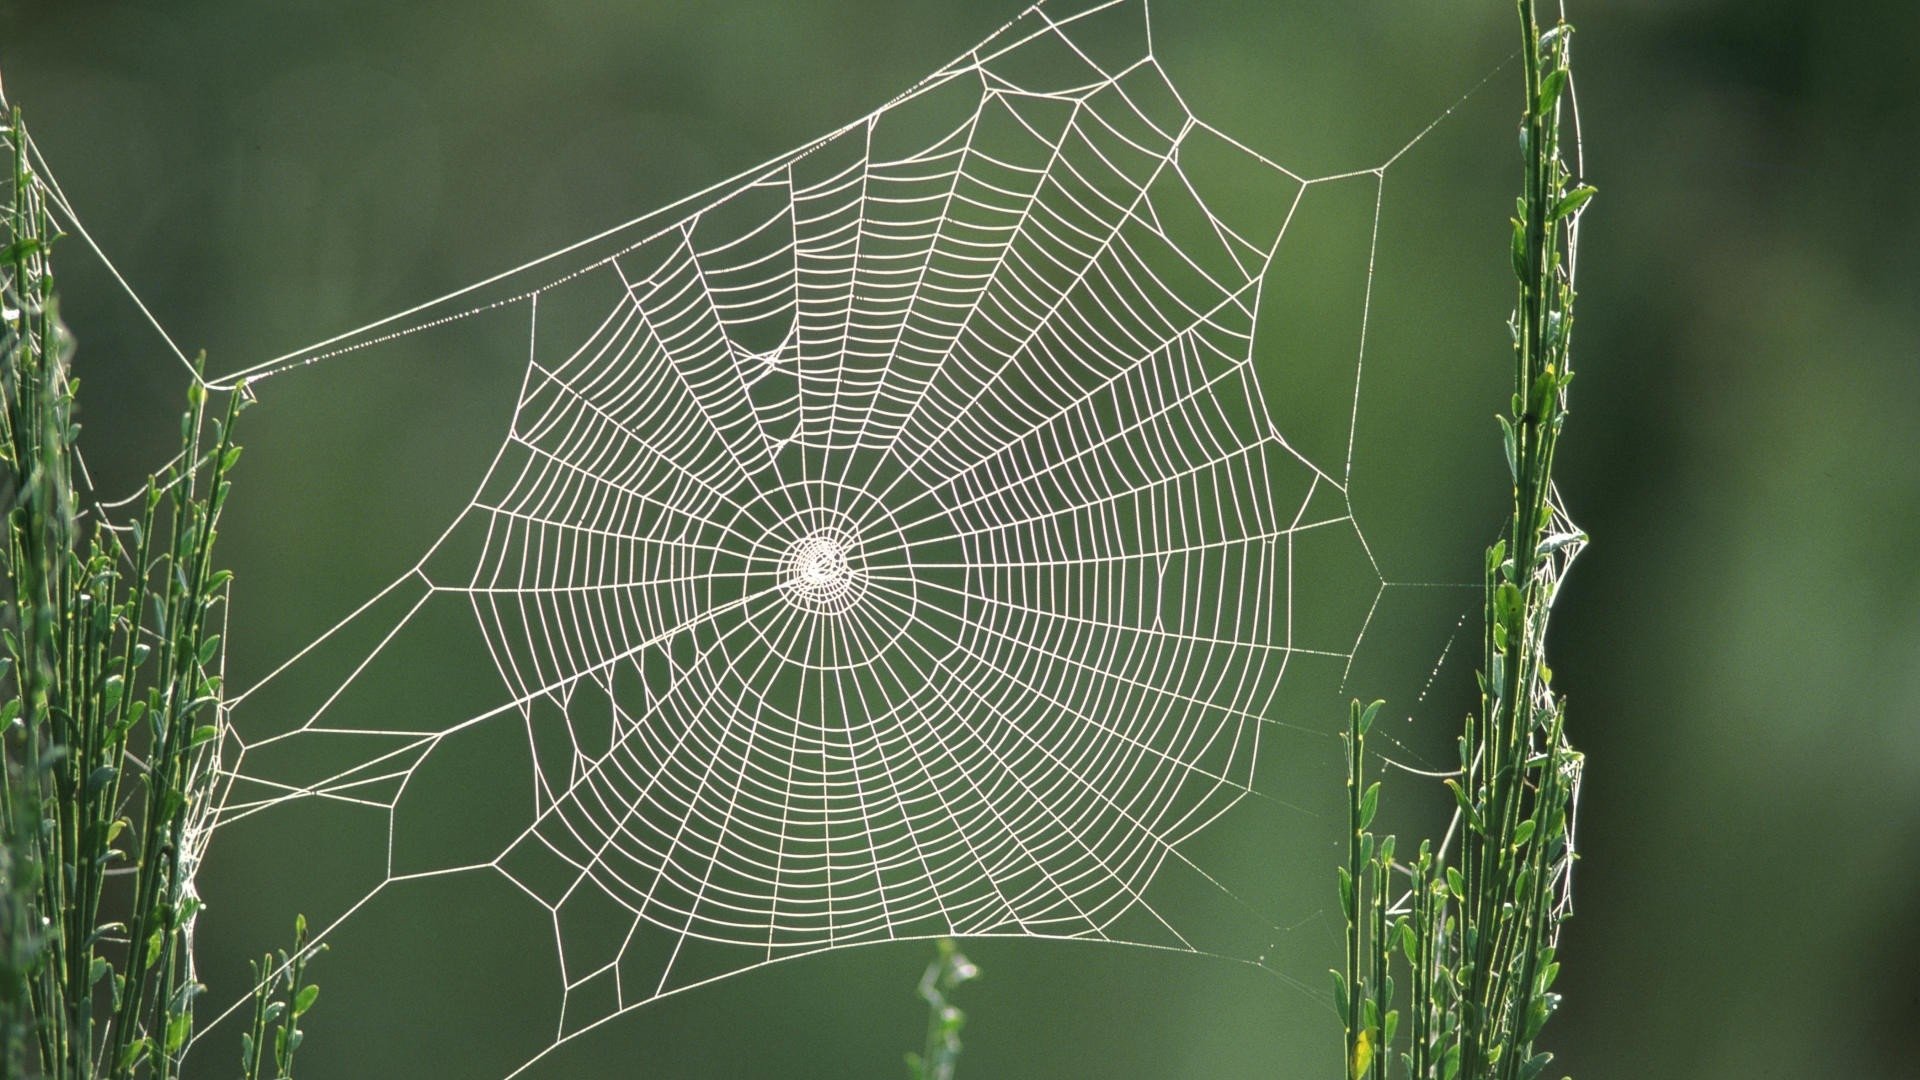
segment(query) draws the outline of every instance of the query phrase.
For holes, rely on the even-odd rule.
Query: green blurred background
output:
[[[1920,978],[1920,473],[1909,410],[1920,403],[1920,261],[1912,185],[1917,104],[1902,77],[1920,46],[1911,5],[1627,1],[1576,8],[1579,91],[1594,203],[1583,244],[1580,377],[1561,473],[1569,505],[1598,541],[1577,566],[1556,619],[1555,680],[1572,696],[1574,738],[1589,753],[1577,917],[1566,936],[1565,1009],[1548,1038],[1575,1077],[1911,1076]],[[226,0],[155,4],[0,2],[0,70],[83,217],[175,337],[225,371],[358,324],[677,198],[864,114],[1019,12],[1001,0],[407,5]],[[1388,175],[1358,469],[1377,477],[1354,497],[1410,579],[1467,581],[1497,509],[1499,463],[1491,423],[1505,375],[1504,216],[1514,178],[1508,66]],[[510,405],[510,353],[467,370],[353,359],[268,384],[223,546],[241,575],[234,663],[258,672],[404,568],[465,500]],[[1512,53],[1507,3],[1163,1],[1155,7],[1156,51],[1199,115],[1308,175],[1377,164]],[[1159,1078],[1328,1075],[1337,1052],[1332,1015],[1283,981],[1242,965],[1094,946],[977,942],[963,1076]],[[498,882],[412,898],[324,959],[307,1076],[485,1076],[544,997],[542,939],[486,898]],[[847,951],[746,975],[642,1009],[542,1075],[888,1077],[921,1031],[912,987],[928,950],[916,944]],[[75,244],[63,273],[67,316],[80,337],[89,458],[111,491],[166,457],[183,374]],[[207,873],[217,902],[201,944],[211,972],[277,940],[285,911],[262,897],[327,891],[341,866],[326,853],[355,839],[316,819],[217,846]],[[1282,969],[1319,987],[1334,848],[1271,839],[1300,820],[1251,812],[1204,848],[1242,894],[1310,918]],[[1416,694],[1469,595],[1424,606],[1380,644],[1381,692],[1400,703]],[[1456,652],[1404,732],[1408,753],[1438,758],[1465,697],[1468,658]],[[1366,250],[1335,212],[1318,257],[1337,272]],[[216,1036],[198,1065],[215,1077],[229,1052]],[[1404,805],[1428,794],[1402,779]]]

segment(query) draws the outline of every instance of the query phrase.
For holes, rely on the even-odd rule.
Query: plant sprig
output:
[[[252,1021],[249,1030],[241,1035],[242,1080],[293,1080],[295,1058],[306,1036],[299,1023],[319,998],[319,986],[306,981],[306,967],[313,956],[326,950],[326,945],[310,946],[309,929],[304,915],[296,917],[292,950],[266,954],[252,967],[255,984]]]
[[[1535,1044],[1558,1005],[1556,949],[1560,927],[1570,916],[1574,810],[1583,759],[1565,739],[1566,700],[1553,690],[1544,651],[1548,620],[1560,579],[1586,539],[1560,512],[1552,476],[1555,450],[1566,419],[1574,306],[1573,260],[1578,219],[1596,190],[1576,180],[1563,155],[1563,114],[1571,80],[1571,27],[1563,22],[1541,33],[1533,0],[1516,0],[1524,40],[1523,183],[1512,225],[1511,253],[1518,293],[1510,328],[1514,354],[1514,392],[1499,427],[1512,482],[1512,509],[1504,536],[1487,551],[1480,708],[1466,719],[1459,743],[1459,773],[1445,782],[1456,801],[1455,827],[1439,846],[1424,841],[1412,862],[1395,861],[1395,837],[1378,838],[1369,830],[1379,805],[1380,783],[1366,784],[1365,738],[1381,705],[1352,702],[1346,734],[1350,825],[1348,862],[1338,873],[1346,927],[1345,971],[1334,971],[1336,1005],[1343,1019],[1343,1075],[1349,1080],[1385,1080],[1394,1073],[1419,1080],[1536,1080],[1553,1058]],[[1398,1001],[1408,1010],[1408,1044],[1400,1047]],[[1406,978],[1405,994],[1397,998],[1395,971]]]
[[[916,991],[928,1005],[928,1022],[923,1052],[906,1054],[910,1080],[954,1080],[962,1047],[960,1035],[966,1020],[965,1013],[951,1003],[950,995],[959,986],[978,977],[980,972],[951,939],[939,939],[935,956],[926,969]]]
[[[192,884],[206,836],[222,740],[220,624],[231,575],[213,564],[218,524],[240,452],[232,433],[248,398],[243,388],[216,406],[196,372],[180,427],[181,453],[149,480],[135,520],[119,530],[79,512],[75,486],[77,381],[68,370],[74,343],[59,318],[50,255],[58,235],[18,111],[12,110],[0,135],[11,163],[0,225],[0,509],[5,513],[0,594],[0,921],[0,1075],[79,1080],[176,1077],[194,1029],[191,931],[202,907]]]

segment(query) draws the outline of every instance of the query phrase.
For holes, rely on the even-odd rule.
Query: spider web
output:
[[[1194,836],[1250,794],[1262,739],[1293,732],[1274,706],[1290,666],[1304,657],[1348,667],[1359,645],[1296,628],[1299,599],[1332,564],[1364,563],[1370,587],[1335,598],[1363,634],[1389,585],[1355,521],[1349,493],[1366,314],[1362,310],[1344,446],[1299,448],[1278,425],[1252,365],[1256,314],[1302,198],[1315,184],[1370,180],[1376,236],[1384,164],[1334,176],[1300,177],[1191,114],[1153,53],[1144,0],[1038,5],[883,108],[824,138],[655,213],[448,296],[212,382],[227,390],[415,336],[511,325],[526,354],[507,436],[467,506],[410,570],[228,704],[219,783],[195,846],[238,822],[315,802],[358,808],[381,822],[366,889],[322,926],[322,942],[389,887],[433,877],[495,875],[550,920],[562,1007],[551,1038],[514,1076],[581,1034],[665,996],[766,964],[856,944],[942,936],[1063,938],[1215,953],[1153,894],[1170,867],[1231,895],[1187,850]],[[482,792],[500,822],[444,829],[430,791],[476,797],[463,744],[507,732],[522,744],[531,802]],[[419,671],[454,621],[469,628],[505,690],[467,686],[397,703],[382,670]]]

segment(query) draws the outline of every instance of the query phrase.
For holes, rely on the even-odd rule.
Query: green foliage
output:
[[[208,791],[221,752],[219,635],[230,574],[212,567],[217,524],[239,453],[231,434],[246,395],[234,393],[216,410],[198,381],[189,390],[178,457],[149,481],[135,519],[120,530],[80,513],[74,485],[78,380],[68,372],[73,341],[58,317],[50,255],[57,236],[16,110],[0,135],[11,162],[0,234],[0,316],[0,503],[5,509],[4,584],[0,599],[0,741],[5,746],[0,826],[0,1075],[72,1078],[176,1077],[195,1022],[190,937],[201,905],[191,883],[207,833]]]
[[[966,1018],[963,1012],[951,1004],[949,996],[958,986],[979,976],[980,971],[958,948],[952,940],[942,939],[937,944],[937,954],[927,968],[918,986],[918,993],[928,1004],[929,1014],[925,1045],[922,1053],[908,1053],[909,1080],[953,1080],[962,1048],[960,1037]]]
[[[1511,255],[1519,293],[1511,326],[1515,360],[1511,414],[1498,418],[1514,496],[1507,533],[1487,551],[1480,709],[1463,725],[1457,778],[1445,780],[1456,802],[1455,828],[1439,846],[1425,840],[1411,861],[1395,860],[1395,838],[1367,831],[1378,809],[1380,784],[1366,785],[1366,737],[1381,704],[1352,703],[1346,737],[1350,827],[1348,864],[1339,870],[1340,897],[1347,930],[1345,971],[1334,971],[1335,1002],[1344,1022],[1343,1073],[1348,1080],[1384,1080],[1393,1075],[1425,1080],[1536,1080],[1553,1058],[1535,1047],[1542,1028],[1558,1007],[1556,946],[1559,928],[1571,914],[1572,820],[1582,758],[1564,738],[1565,701],[1552,691],[1544,651],[1548,616],[1561,575],[1585,536],[1565,525],[1554,502],[1552,459],[1566,416],[1573,301],[1573,228],[1595,189],[1575,184],[1562,155],[1561,104],[1571,80],[1569,25],[1540,33],[1532,0],[1516,0],[1524,37],[1525,108],[1520,135],[1525,177],[1512,224]]]
[[[316,1004],[320,987],[305,981],[306,966],[312,957],[327,947],[310,947],[307,923],[304,916],[296,916],[293,949],[265,955],[252,967],[255,982],[253,1018],[249,1030],[241,1036],[242,1080],[293,1080],[295,1055],[306,1037],[298,1022]]]

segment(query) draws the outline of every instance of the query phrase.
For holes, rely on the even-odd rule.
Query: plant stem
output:
[[[1392,836],[1377,839],[1365,830],[1377,806],[1376,785],[1360,795],[1366,727],[1374,708],[1352,703],[1348,732],[1349,859],[1340,870],[1348,970],[1335,980],[1346,1033],[1347,1077],[1385,1080],[1395,1039],[1393,959],[1388,938],[1398,937],[1407,967],[1411,1045],[1399,1058],[1405,1074],[1420,1080],[1534,1080],[1552,1058],[1533,1049],[1541,1028],[1557,1007],[1554,953],[1559,927],[1569,916],[1573,810],[1582,758],[1565,741],[1565,703],[1552,689],[1544,655],[1547,625],[1558,583],[1585,538],[1560,517],[1552,477],[1555,449],[1565,421],[1574,295],[1572,262],[1577,219],[1594,189],[1576,185],[1561,153],[1561,104],[1570,82],[1570,27],[1563,24],[1541,34],[1533,0],[1515,0],[1523,37],[1525,106],[1520,127],[1523,173],[1510,246],[1518,290],[1510,330],[1514,347],[1512,409],[1499,419],[1512,482],[1512,511],[1502,537],[1486,554],[1481,708],[1463,722],[1458,779],[1446,780],[1457,801],[1458,852],[1425,844],[1411,867],[1394,863]],[[1410,882],[1407,893],[1393,900],[1394,871]],[[1372,968],[1364,967],[1362,946],[1372,942]]]

